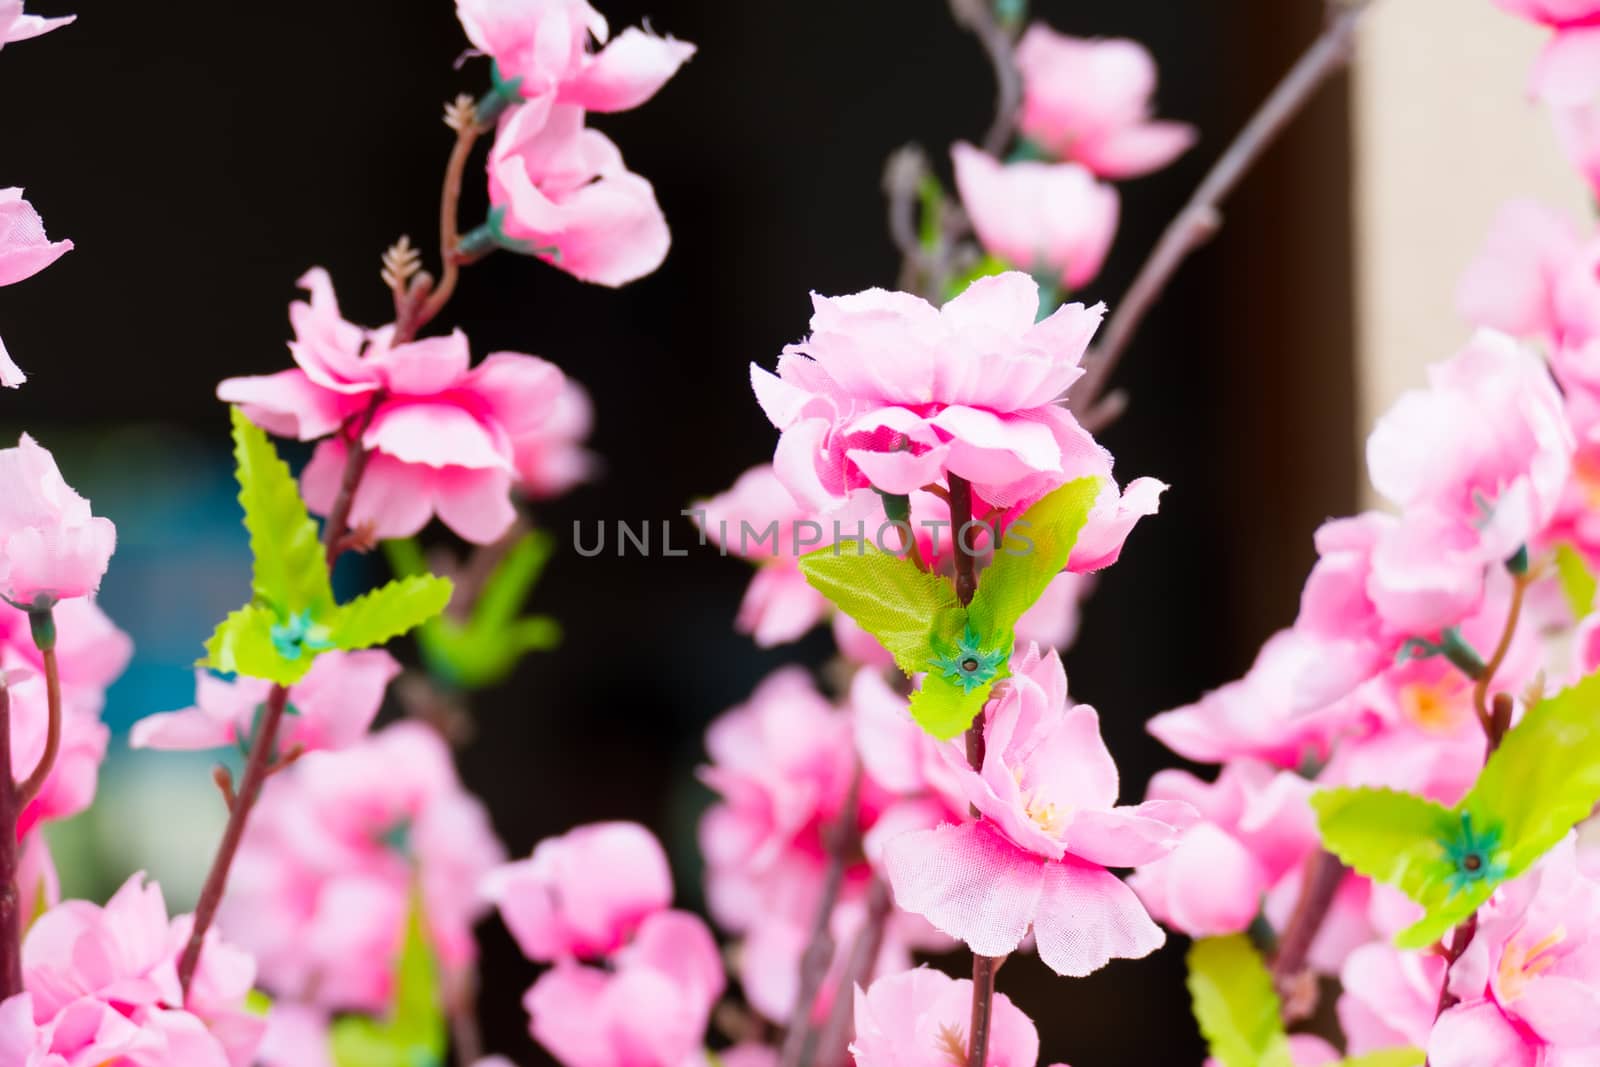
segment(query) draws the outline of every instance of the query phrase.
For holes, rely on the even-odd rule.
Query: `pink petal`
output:
[[[1587,104],[1600,90],[1600,26],[1559,30],[1550,41],[1536,61],[1531,78],[1530,90],[1536,97],[1553,106],[1572,107]]]
[[[1083,977],[1099,969],[1114,958],[1138,959],[1161,947],[1165,938],[1130,888],[1103,868],[1067,857],[1064,861],[1045,865],[1043,885],[1034,924],[1035,940],[1041,960],[1062,976]]]
[[[1013,846],[984,820],[902,834],[884,845],[883,864],[898,906],[927,919],[937,929],[966,943],[975,954],[1003,957],[1016,949],[1033,921],[1049,866],[1058,866]]]
[[[464,408],[448,403],[422,402],[383,404],[362,438],[365,446],[385,453],[401,461],[436,467],[456,466],[470,468],[511,470],[508,442]]]
[[[217,397],[225,402],[239,405],[251,421],[272,435],[303,440],[313,440],[336,431],[354,408],[344,395],[319,387],[301,369],[292,369],[265,376],[237,377],[223,380],[217,387]]]
[[[631,26],[607,44],[576,77],[561,86],[560,99],[597,112],[614,112],[632,109],[649,100],[696,51],[694,45],[668,37],[660,37]]]
[[[1431,1067],[1483,1067],[1489,1063],[1497,1067],[1537,1067],[1539,1060],[1538,1049],[1525,1041],[1498,1007],[1490,1001],[1477,1001],[1453,1007],[1437,1020],[1430,1034],[1427,1047],[1428,1061]]]
[[[1124,179],[1144,175],[1166,166],[1190,148],[1197,139],[1197,131],[1189,124],[1167,121],[1152,121],[1113,130],[1103,137],[1086,139],[1074,148],[1074,157],[1097,174],[1105,178]]]

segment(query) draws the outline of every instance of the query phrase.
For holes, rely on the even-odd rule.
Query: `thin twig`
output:
[[[1307,990],[1308,960],[1310,950],[1328,915],[1338,889],[1347,870],[1336,857],[1320,848],[1307,862],[1298,900],[1280,938],[1272,960],[1271,971],[1289,1021],[1308,1017],[1314,1010],[1315,991],[1313,985]]]
[[[10,695],[4,677],[0,674],[0,1002],[23,991],[21,960],[21,888],[19,883],[20,851],[17,829],[23,807],[11,771]]]
[[[441,193],[439,226],[440,252],[443,269],[440,279],[409,324],[412,336],[435,317],[449,301],[459,279],[461,260],[457,253],[459,234],[458,216],[460,195],[466,166],[475,143],[485,129],[477,123],[471,99],[463,96],[457,100],[447,112],[447,122],[456,130],[456,140],[449,158]]]
[[[288,688],[276,684],[268,695],[257,734],[252,744],[242,779],[233,802],[222,839],[196,906],[190,936],[179,961],[178,976],[185,999],[189,993],[207,933],[213,923],[223,898],[230,869],[242,840],[249,813],[258,799],[272,762],[273,744],[288,702]]]
[[[1289,71],[1210,170],[1183,209],[1168,226],[1107,323],[1099,344],[1085,358],[1086,373],[1069,398],[1069,407],[1081,417],[1093,412],[1103,388],[1145,317],[1186,257],[1215,233],[1221,222],[1220,205],[1270,146],[1331,76],[1345,67],[1352,54],[1356,29],[1371,0],[1329,0],[1330,16],[1322,32]],[[1101,414],[1099,422],[1110,421]]]
[[[1457,960],[1463,955],[1476,933],[1478,918],[1476,911],[1454,929],[1451,940],[1444,953],[1446,965],[1438,999],[1436,1003],[1435,1022],[1448,1010],[1458,1002],[1458,998],[1451,993],[1449,987],[1450,972]],[[1432,1059],[1425,1059],[1423,1067],[1430,1067]]]
[[[966,1067],[986,1067],[996,976],[1004,957],[989,957],[973,954],[973,992],[969,1042],[966,1063]]]
[[[45,749],[36,767],[27,779],[16,787],[19,811],[38,796],[56,762],[60,749],[62,725],[62,702],[58,663],[55,650],[51,648],[41,649],[46,684],[48,716]],[[0,766],[9,769],[9,763]]]
[[[815,1003],[833,959],[836,947],[831,933],[831,923],[843,883],[844,873],[858,842],[858,818],[862,771],[858,762],[843,805],[826,835],[828,861],[822,889],[808,942],[801,959],[797,995],[781,1051],[780,1067],[810,1067],[815,1057],[818,1036],[814,1023]]]
[[[987,54],[993,68],[996,84],[996,104],[995,113],[983,142],[983,149],[991,155],[1000,155],[1012,138],[1021,108],[1023,87],[1021,75],[1015,62],[1013,32],[996,17],[992,0],[950,0],[950,8],[955,21],[976,36]]]
[[[1507,619],[1495,649],[1474,681],[1473,697],[1475,709],[1488,741],[1488,751],[1492,753],[1498,747],[1504,727],[1497,727],[1497,717],[1490,705],[1489,690],[1495,676],[1503,664],[1514,639],[1530,578],[1527,574],[1513,575],[1513,585]]]
[[[853,990],[870,986],[893,908],[893,902],[887,883],[875,877],[867,889],[866,914],[853,942],[842,980],[830,1008],[829,1016],[817,1046],[822,1057],[836,1057],[820,1061],[824,1063],[842,1062],[853,1026]]]

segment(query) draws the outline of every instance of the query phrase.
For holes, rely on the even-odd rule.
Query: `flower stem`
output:
[[[0,851],[0,1002],[23,991],[21,965],[21,889],[19,883],[20,850],[17,829],[23,807],[17,786],[11,772],[11,735],[9,690],[0,677],[0,771]]]
[[[36,767],[26,780],[16,787],[19,814],[40,792],[59,755],[62,726],[62,705],[58,663],[54,648],[42,648],[41,652],[46,683],[48,715],[45,749]],[[0,765],[9,768],[9,762]]]
[[[243,775],[230,808],[228,822],[196,907],[190,936],[179,961],[178,976],[186,1000],[198,965],[206,934],[213,922],[222,900],[231,866],[243,837],[247,819],[271,770],[277,732],[288,702],[289,689],[276,684],[268,695],[256,735],[251,747]]]
[[[989,957],[975,954],[973,958],[973,993],[969,1043],[966,1067],[985,1067],[987,1056],[996,974],[1005,957]]]
[[[1271,971],[1288,1017],[1295,1019],[1309,1016],[1315,1006],[1305,997],[1308,956],[1313,943],[1327,917],[1346,870],[1337,858],[1325,850],[1319,850],[1307,862],[1299,899],[1279,941],[1272,959]]]
[[[1471,942],[1476,932],[1478,917],[1475,912],[1454,929],[1451,940],[1445,951],[1446,966],[1434,1017],[1435,1023],[1443,1014],[1457,1003],[1457,998],[1449,992],[1449,979],[1451,970]],[[1425,1059],[1423,1067],[1429,1067],[1430,1061]]]
[[[816,1001],[833,959],[836,947],[831,932],[833,914],[842,888],[845,869],[856,844],[862,770],[858,762],[843,806],[826,835],[825,842],[829,858],[809,940],[801,959],[798,991],[781,1052],[780,1067],[808,1067],[815,1059],[819,1037],[814,1023]]]
[[[843,1062],[853,1024],[853,997],[849,994],[858,986],[865,988],[870,986],[893,906],[888,884],[874,877],[867,890],[866,915],[852,945],[844,976],[830,1009],[830,1014],[818,1045],[822,1063]]]

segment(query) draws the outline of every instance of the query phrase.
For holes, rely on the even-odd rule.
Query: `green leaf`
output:
[[[330,1030],[331,1046],[335,1067],[442,1067],[448,1043],[448,1028],[443,1010],[438,967],[429,944],[419,894],[414,891],[407,917],[405,936],[396,968],[394,1003],[388,1018],[382,1021],[364,1017],[346,1017],[335,1021]]]
[[[418,575],[392,581],[337,608],[328,623],[330,638],[334,646],[347,651],[376,646],[411,630],[439,613],[447,605],[453,590],[452,583],[447,579],[431,575]]]
[[[929,673],[925,677],[921,686],[910,695],[910,712],[914,720],[928,733],[940,740],[949,740],[970,727],[987,700],[994,683],[990,682],[969,692],[965,692],[962,687],[937,674]]]
[[[969,611],[973,627],[983,638],[985,648],[1003,643],[1009,650],[1017,621],[1043,594],[1051,581],[1064,569],[1100,489],[1099,479],[1087,476],[1061,486],[1035,503],[1007,527],[1004,539],[982,575]]]
[[[1507,852],[1505,878],[1516,878],[1563,838],[1572,827],[1590,815],[1600,798],[1600,674],[1592,675],[1557,695],[1538,701],[1504,737],[1460,807],[1482,828],[1498,826]]]
[[[266,607],[250,604],[229,614],[217,627],[205,646],[207,654],[197,665],[219,671],[266,679],[281,685],[291,685],[304,677],[314,661],[315,652],[307,652],[291,660],[280,654],[272,632],[280,624],[275,613]]]
[[[1424,1064],[1426,1056],[1423,1050],[1409,1047],[1386,1049],[1343,1060],[1339,1067],[1420,1067]]]
[[[563,635],[559,623],[545,615],[518,617],[518,612],[541,575],[554,547],[554,539],[542,531],[533,531],[518,539],[506,552],[487,578],[467,620],[444,612],[420,626],[415,636],[430,672],[448,685],[461,689],[481,689],[503,682],[527,653],[557,648]],[[385,552],[395,573],[404,576],[425,573],[425,559],[415,540],[385,541]]]
[[[1212,1055],[1222,1067],[1294,1067],[1280,1014],[1280,1004],[1270,975],[1247,936],[1234,935],[1196,941],[1188,953],[1188,985],[1194,1014]]]
[[[1463,870],[1459,862],[1480,835],[1460,814],[1419,796],[1387,789],[1341,788],[1321,791],[1311,796],[1325,848],[1359,873],[1395,886],[1426,910],[1424,917],[1395,938],[1401,947],[1420,947],[1434,942],[1488,899],[1498,881],[1487,848],[1472,871]]]
[[[1593,612],[1597,587],[1597,581],[1581,554],[1569,543],[1563,542],[1556,546],[1555,561],[1561,587],[1574,616],[1580,619]]]
[[[253,556],[252,592],[255,602],[285,616],[308,611],[317,614],[331,606],[333,600],[323,547],[320,543],[317,524],[310,517],[288,466],[281,460],[268,436],[235,407],[231,412],[239,496]]]
[[[866,541],[844,541],[800,557],[799,566],[809,584],[881,642],[907,676],[927,671],[940,645],[952,645],[965,626],[966,613],[957,600],[952,585],[944,578],[921,570],[908,559],[883,552]]]

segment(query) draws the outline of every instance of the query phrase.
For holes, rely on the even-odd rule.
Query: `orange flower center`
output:
[[[1497,993],[1502,1002],[1511,1002],[1522,996],[1530,982],[1558,962],[1553,950],[1565,939],[1565,928],[1558,926],[1551,934],[1533,945],[1525,947],[1518,939],[1512,939],[1504,948],[1497,971]]]

